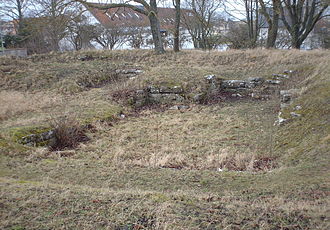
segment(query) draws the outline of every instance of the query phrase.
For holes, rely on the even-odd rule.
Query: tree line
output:
[[[88,48],[88,44],[92,40],[104,48],[111,49],[125,42],[130,44],[133,49],[141,47],[144,33],[150,33],[152,38],[149,42],[153,44],[156,53],[164,53],[166,46],[170,43],[174,50],[179,51],[184,38],[180,29],[184,27],[188,32],[194,47],[200,49],[212,49],[222,44],[226,44],[232,48],[254,48],[262,45],[268,48],[275,48],[282,43],[289,47],[299,49],[321,19],[329,17],[329,0],[172,0],[171,4],[175,10],[171,41],[164,39],[161,33],[160,22],[158,15],[159,1],[153,0],[133,0],[114,3],[102,0],[102,4],[97,4],[84,0],[3,0],[0,4],[0,18],[11,18],[15,24],[16,34],[5,36],[5,44],[9,47],[27,47],[31,53],[38,53],[60,50],[60,43],[65,37],[76,50]],[[149,29],[130,26],[124,29],[117,26],[104,27],[100,25],[93,25],[85,15],[86,8],[93,8],[106,11],[110,8],[125,7],[146,16],[151,24]],[[323,44],[325,48],[330,47],[329,20],[324,20],[324,30],[318,31]],[[188,17],[183,13],[183,9],[188,10],[192,16]],[[266,30],[265,36],[261,34]]]

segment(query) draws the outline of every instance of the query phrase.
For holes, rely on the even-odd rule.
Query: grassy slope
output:
[[[194,51],[175,54],[170,52],[164,56],[156,56],[148,51],[88,52],[96,58],[90,62],[81,62],[77,58],[87,53],[77,53],[34,57],[29,60],[14,60],[2,59],[1,69],[10,68],[11,74],[1,72],[1,93],[7,100],[0,100],[1,106],[7,109],[0,112],[2,141],[0,161],[1,205],[1,228],[9,229],[180,229],[328,229],[329,186],[329,128],[330,54],[325,51],[250,51],[211,52],[207,53]],[[108,99],[113,91],[143,86],[151,82],[155,84],[164,82],[183,85],[187,91],[198,92],[203,86],[203,75],[216,74],[229,79],[242,79],[253,76],[269,77],[273,73],[279,73],[286,69],[298,70],[298,75],[283,88],[304,88],[304,93],[292,106],[299,105],[303,107],[303,116],[281,127],[273,127],[278,103],[276,99],[265,102],[248,102],[223,103],[215,106],[196,106],[185,112],[169,111],[162,112],[146,111],[139,117],[129,117],[112,126],[95,122],[97,133],[90,133],[91,141],[80,145],[79,149],[66,151],[66,158],[42,148],[26,149],[8,142],[9,130],[23,126],[47,124],[49,116],[56,117],[69,113],[85,120],[95,116],[109,115],[108,108],[115,114],[120,110],[129,110]],[[142,67],[146,72],[136,80],[109,84],[101,88],[88,90],[76,84],[77,79],[103,78],[103,73],[118,68],[136,65]],[[224,158],[229,156],[242,165],[249,163],[253,157],[262,156],[277,157],[277,168],[269,172],[216,172]],[[26,71],[20,71],[20,66],[26,66]],[[166,167],[181,166],[181,170]]]

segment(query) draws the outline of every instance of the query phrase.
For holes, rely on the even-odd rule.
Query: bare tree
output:
[[[251,41],[249,37],[249,31],[248,27],[245,23],[241,22],[229,22],[228,29],[227,33],[223,35],[223,43],[227,44],[229,48],[236,49],[243,49],[250,48],[251,46]]]
[[[268,31],[267,35],[266,48],[275,48],[276,41],[278,30],[279,21],[280,11],[281,0],[271,0],[267,1],[263,0],[259,0],[259,1],[261,8],[260,12],[265,18],[267,22],[268,26]]]
[[[76,10],[77,12],[77,8],[74,8],[70,0],[33,0],[35,4],[35,13],[37,17],[41,17],[45,19],[45,24],[47,27],[46,34],[46,38],[51,47],[52,51],[59,51],[60,49],[59,43],[66,35],[67,28],[70,21],[75,17],[77,17]],[[82,11],[78,11],[78,14]]]
[[[118,46],[122,45],[128,38],[127,32],[123,31],[125,30],[119,26],[109,27],[105,28],[105,27],[101,25],[98,25],[94,27],[93,40],[95,41],[105,49],[109,49],[111,50]]]
[[[74,17],[68,24],[67,31],[67,35],[68,39],[73,46],[75,50],[80,50],[84,48],[93,48],[92,44],[91,46],[91,41],[93,40],[94,36],[95,26],[91,25],[85,15],[81,15],[78,17]]]
[[[17,31],[18,35],[20,33],[20,29],[22,29],[23,25],[23,19],[25,16],[26,12],[28,9],[29,0],[2,0],[0,4],[0,15],[3,15],[12,19],[17,21]]]
[[[45,18],[41,17],[40,18],[36,17],[34,18],[28,18],[24,20],[24,30],[23,32],[25,37],[24,42],[24,47],[27,48],[28,54],[39,53],[46,53],[52,51],[52,47],[47,38],[48,29]]]
[[[249,42],[247,43],[245,38],[244,44],[248,44],[249,48],[253,48],[257,46],[258,38],[259,40],[261,26],[265,23],[261,20],[259,13],[260,13],[260,6],[258,0],[226,0],[224,4],[225,8],[225,12],[231,17],[238,21],[242,22],[246,24],[248,34],[247,35]],[[239,26],[242,27],[242,25]]]
[[[184,23],[190,34],[192,38],[195,48],[210,49],[214,46],[211,42],[212,33],[214,32],[214,25],[216,17],[216,10],[219,8],[221,1],[213,0],[187,0],[187,4],[191,10],[193,16],[184,15],[183,19]]]
[[[82,3],[88,7],[95,8],[103,10],[112,9],[110,8],[126,7],[131,9],[148,17],[150,24],[151,31],[153,39],[154,47],[155,51],[160,54],[164,53],[165,51],[160,31],[160,23],[158,17],[157,5],[157,1],[155,0],[149,0],[149,4],[146,0],[128,0],[127,2],[123,3],[113,3],[99,4],[89,3],[85,0],[73,0],[73,1]],[[136,3],[143,6],[144,7],[140,7],[136,5],[133,5],[133,3]]]
[[[180,48],[180,31],[181,13],[181,0],[173,0],[173,4],[175,8],[175,19],[174,34],[173,32],[174,37],[173,46],[174,52],[179,52]]]
[[[329,3],[327,1],[317,0],[283,0],[280,8],[281,14],[281,18],[283,22],[291,37],[291,42],[293,48],[299,49],[304,41],[313,29],[315,25],[319,20],[325,16],[323,14],[327,8]]]
[[[153,41],[149,41],[144,38],[148,36],[148,35],[147,31],[142,27],[131,27],[127,29],[126,35],[127,40],[126,40],[131,48],[138,49],[140,49],[145,43],[146,42],[149,44],[153,43]]]
[[[248,34],[250,41],[251,47],[255,47],[257,42],[260,30],[259,19],[259,4],[257,0],[243,0],[244,2],[245,9],[246,13],[246,20],[248,28]]]

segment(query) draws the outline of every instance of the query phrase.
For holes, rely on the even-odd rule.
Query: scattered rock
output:
[[[272,74],[273,78],[278,79],[276,80],[283,79],[289,79],[289,76],[285,74]]]
[[[208,76],[203,77],[211,83],[216,77],[215,75],[214,75],[206,75]]]
[[[293,70],[292,70],[284,70],[283,73],[286,74],[292,74],[297,72]]]
[[[142,90],[137,90],[133,98],[133,104],[137,107],[141,107],[147,104],[148,97],[146,91]]]
[[[91,55],[86,55],[78,57],[78,60],[83,61],[89,61],[94,60],[94,57]]]
[[[143,71],[139,69],[119,69],[115,71],[117,72],[115,73],[120,74],[133,74],[135,75],[143,73]]]
[[[242,97],[242,95],[238,93],[230,95],[233,97]]]
[[[148,86],[147,89],[149,93],[154,94],[159,94],[160,92],[159,88],[157,87],[152,86]]]
[[[19,142],[22,144],[29,146],[35,146],[52,145],[55,141],[55,133],[53,130],[49,130],[49,131],[43,133],[37,134],[31,134],[22,138]]]
[[[246,87],[247,86],[249,88],[255,88],[255,87],[260,85],[264,83],[265,80],[263,78],[259,77],[250,77],[252,78],[248,78],[247,81]]]
[[[250,82],[263,83],[264,81],[264,79],[260,77],[251,77],[247,79],[249,83]]]
[[[278,80],[266,80],[265,83],[273,85],[278,85],[282,83],[282,81]]]
[[[279,112],[278,116],[278,120],[275,121],[274,125],[280,125],[284,124],[287,120],[288,119],[284,119],[282,116],[282,112]]]
[[[291,99],[291,94],[286,94],[282,93],[284,94],[281,93],[281,102],[286,103],[288,103]]]
[[[281,90],[280,93],[280,98],[282,103],[289,103],[295,98],[299,95],[300,91],[299,89],[292,89],[288,90]]]
[[[200,93],[193,96],[193,101],[196,103],[201,103],[205,100],[206,96],[206,94],[204,93]]]
[[[301,114],[299,114],[295,112],[290,112],[290,115],[293,117],[301,117]]]
[[[268,100],[272,97],[270,95],[266,94],[262,94],[254,92],[250,94],[250,96],[255,99],[264,100]]]
[[[222,83],[223,79],[215,76],[216,75],[208,75],[204,77],[207,81],[209,86],[208,87],[207,94],[212,95],[212,94],[216,94],[221,88]]]
[[[247,84],[247,82],[243,80],[225,80],[223,81],[222,82],[221,87],[224,89],[231,89],[246,88]]]
[[[189,109],[189,106],[185,105],[175,105],[171,107],[170,106],[169,110],[182,110]]]

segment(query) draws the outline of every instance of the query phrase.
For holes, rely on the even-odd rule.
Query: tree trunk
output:
[[[292,48],[300,49],[301,45],[315,26],[316,23],[321,19],[324,12],[327,9],[328,5],[325,0],[324,4],[320,4],[320,2],[315,0],[299,0],[295,1],[287,0],[283,0],[280,6],[281,18],[286,28],[290,34],[292,44]]]
[[[279,17],[279,13],[276,12],[275,7],[273,9],[273,15],[272,20],[270,25],[269,23],[268,32],[266,46],[266,48],[275,48],[277,36],[278,30]]]
[[[292,39],[291,43],[292,41],[292,48],[299,49],[301,48],[302,43],[297,37],[293,36]]]
[[[18,17],[18,23],[17,34],[21,34],[22,30],[23,32],[24,23],[23,18],[24,20],[23,15],[23,11],[22,7],[21,0],[16,0],[17,5]]]
[[[270,13],[265,3],[264,0],[260,0],[258,1],[259,3],[261,8],[260,12],[265,18],[267,22],[268,26],[267,35],[266,48],[275,48],[278,30],[278,27],[281,3],[280,0],[272,0],[272,7],[270,8],[271,12]]]
[[[150,0],[150,11],[148,15],[149,21],[150,21],[151,31],[152,35],[156,53],[161,54],[165,53],[165,50],[164,50],[162,38],[160,32],[160,25],[157,13],[157,5],[156,0]]]
[[[181,19],[180,12],[181,14],[180,5],[180,0],[175,0],[175,20],[174,37],[174,44],[173,46],[174,52],[179,52],[180,46],[180,38],[179,40],[180,32],[180,17]]]
[[[275,48],[276,44],[276,41],[278,32],[278,28],[280,13],[281,1],[279,0],[273,0],[273,13],[271,23],[272,25],[269,27],[267,41],[266,48]]]

